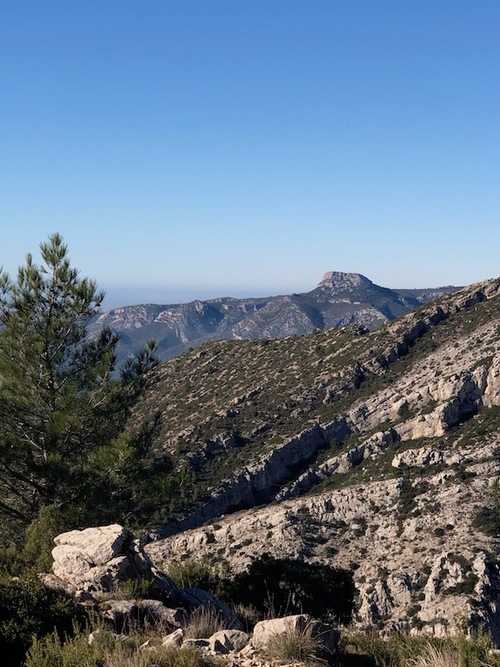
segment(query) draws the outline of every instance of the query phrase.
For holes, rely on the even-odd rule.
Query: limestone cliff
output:
[[[282,340],[210,344],[162,367],[144,409],[160,408],[165,416],[164,447],[190,468],[199,497],[195,502],[186,498],[176,517],[165,523],[147,549],[154,560],[206,556],[212,562],[237,571],[262,552],[353,567],[359,594],[358,625],[443,634],[465,621],[471,628],[483,623],[500,643],[498,533],[485,520],[494,514],[491,487],[500,474],[500,278],[471,286],[411,313],[373,332],[349,328]]]

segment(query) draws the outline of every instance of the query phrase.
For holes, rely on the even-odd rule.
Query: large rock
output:
[[[212,652],[216,654],[226,654],[240,651],[248,645],[250,638],[244,631],[232,629],[234,630],[222,630],[215,633],[209,638],[209,647]]]
[[[115,632],[122,633],[128,630],[130,622],[138,620],[138,609],[135,601],[131,600],[114,600],[110,599],[100,605],[100,613],[103,618],[112,623]]]
[[[52,552],[54,560],[52,569],[54,577],[61,582],[61,587],[72,592],[89,593],[96,599],[101,599],[111,593],[115,594],[126,580],[150,581],[154,589],[163,596],[174,601],[180,597],[179,589],[169,577],[158,571],[142,548],[139,541],[124,528],[114,523],[114,525],[71,531],[60,535],[54,539],[56,545]],[[52,586],[55,580],[51,577],[48,581]]]
[[[186,613],[184,609],[180,608],[171,609],[165,606],[161,601],[153,599],[144,599],[139,601],[139,607],[142,618],[147,622],[151,623],[160,622],[164,624],[166,628],[173,628],[178,629],[183,627],[186,623]]]
[[[155,567],[137,539],[124,528],[116,524],[109,526],[70,531],[55,538],[53,573],[45,577],[45,584],[51,588],[60,588],[76,596],[82,601],[89,601],[95,604],[104,618],[112,622],[116,630],[120,632],[127,628],[130,620],[142,623],[160,623],[170,632],[185,626],[188,612],[198,607],[213,609],[228,627],[238,629],[242,627],[234,613],[219,599],[207,592],[199,589],[179,589],[171,579]],[[143,599],[145,591],[158,599]]]
[[[105,619],[111,622],[116,632],[122,633],[128,629],[131,622],[148,625],[159,623],[167,631],[174,631],[183,627],[186,621],[186,617],[182,609],[171,609],[165,606],[161,601],[155,600],[136,600],[108,599],[100,603],[98,607],[100,615]]]
[[[283,635],[292,635],[310,633],[311,637],[317,641],[319,650],[329,653],[335,653],[340,637],[340,633],[328,625],[314,619],[310,616],[306,614],[301,614],[258,622],[255,626],[252,641],[253,646],[259,650],[265,650],[269,648],[269,645],[276,636]]]
[[[183,628],[179,628],[173,632],[163,638],[162,642],[162,646],[167,647],[180,647],[183,642],[185,633]]]
[[[69,570],[76,566],[76,572],[87,570],[89,565],[93,566],[102,565],[122,554],[123,545],[129,534],[127,529],[117,524],[81,530],[75,530],[61,534],[54,539],[55,547],[53,554],[56,561],[60,560]]]

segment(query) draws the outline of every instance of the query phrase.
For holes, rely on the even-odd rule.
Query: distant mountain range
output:
[[[371,330],[447,293],[459,289],[452,286],[427,289],[391,289],[378,286],[361,274],[331,271],[326,273],[313,291],[300,294],[242,299],[223,297],[204,301],[196,300],[189,303],[167,305],[145,304],[115,308],[100,315],[91,326],[91,332],[108,325],[120,336],[121,342],[119,352],[121,359],[136,352],[152,337],[157,340],[159,357],[164,360],[174,357],[189,348],[210,340],[275,338],[307,334],[313,331],[354,324],[359,324]]]

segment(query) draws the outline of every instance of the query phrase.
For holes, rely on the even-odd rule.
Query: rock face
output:
[[[120,525],[114,525],[70,531],[55,538],[55,547],[52,552],[54,560],[53,567],[53,576],[60,580],[66,589],[88,593],[97,599],[106,596],[126,581],[148,581],[168,598],[179,599],[180,593],[173,581],[155,567],[140,545],[139,541]]]
[[[222,602],[208,592],[195,589],[179,589],[171,579],[154,565],[136,538],[119,524],[76,530],[61,534],[55,538],[55,547],[52,552],[54,560],[51,574],[46,577],[45,583],[50,587],[63,589],[73,594],[80,600],[93,601],[104,618],[112,621],[115,627],[120,631],[133,619],[143,622],[161,622],[168,628],[174,630],[184,626],[186,619],[186,611],[202,606],[214,609],[227,623],[229,627],[239,628],[240,624],[234,613]],[[139,590],[141,585],[147,584],[149,591],[162,599],[132,599],[135,585]],[[125,593],[128,599],[122,598]]]
[[[373,286],[373,283],[361,274],[332,271],[325,273],[321,281],[318,283],[317,288],[321,288],[341,292],[357,289],[363,285],[367,287]]]
[[[372,392],[367,398],[352,402],[342,413],[336,412],[336,400],[346,395],[353,395],[369,376],[382,377],[420,341],[433,336],[434,326],[466,312],[472,307],[498,295],[498,284],[488,284],[481,291],[475,286],[434,306],[417,316],[413,314],[388,326],[384,332],[377,332],[379,350],[377,355],[369,346],[371,336],[367,336],[367,350],[360,346],[358,359],[335,376],[328,377],[320,360],[317,364],[317,375],[310,380],[317,383],[316,396],[307,396],[291,414],[308,427],[269,445],[265,433],[275,427],[272,423],[264,423],[251,430],[239,421],[247,407],[255,412],[257,404],[264,406],[277,388],[270,383],[266,395],[262,386],[232,400],[232,407],[216,414],[206,425],[207,430],[215,428],[212,422],[223,421],[225,433],[200,444],[194,452],[188,454],[192,470],[196,471],[217,458],[256,440],[263,442],[259,456],[246,461],[232,476],[211,488],[207,498],[186,516],[170,522],[158,532],[158,536],[165,537],[181,530],[189,529],[235,509],[297,496],[336,474],[348,472],[369,459],[376,457],[396,443],[410,443],[421,438],[438,438],[468,419],[482,408],[500,406],[500,344],[497,333],[500,319],[486,318],[472,331],[445,342],[438,349],[427,353],[405,372],[396,375],[389,385]],[[171,438],[172,448],[183,449],[187,440],[191,447],[203,433],[204,424]],[[288,404],[293,408],[300,402],[291,397],[269,412],[275,422],[290,420]],[[311,403],[318,400],[318,393],[322,398],[318,418],[312,419]],[[394,466],[406,465],[411,453],[397,454]],[[338,447],[354,435],[356,441],[353,447]],[[301,375],[291,373],[288,382]],[[233,432],[228,431],[227,422],[232,422]],[[435,452],[440,462],[445,454]],[[321,454],[329,451],[329,458]]]
[[[434,290],[392,290],[377,286],[362,275],[354,273],[328,272],[314,290],[308,293],[262,298],[236,299],[227,297],[204,301],[196,300],[190,303],[161,306],[148,304],[116,308],[99,316],[92,328],[95,332],[103,326],[110,326],[121,338],[119,352],[121,357],[140,349],[144,340],[150,337],[156,338],[159,344],[159,356],[163,359],[170,358],[189,348],[211,339],[250,339],[308,334],[313,330],[358,323],[372,329],[424,303],[456,289],[452,287],[438,288]]]
[[[191,471],[202,481],[210,472],[213,481],[201,502],[164,526],[146,548],[153,560],[206,557],[215,564],[237,572],[265,551],[276,557],[292,557],[354,568],[359,597],[358,626],[440,634],[452,632],[461,618],[472,628],[483,624],[500,644],[498,537],[483,519],[494,511],[491,484],[500,476],[500,278],[471,286],[369,333],[341,331],[325,332],[306,338],[250,344],[215,344],[160,370],[159,387],[174,387],[175,371],[184,378],[198,378],[188,398],[204,416],[201,422],[193,410],[187,417],[192,425],[181,434],[175,432],[174,394],[165,389],[170,430],[165,437],[165,447],[182,451],[186,461],[197,460]],[[216,368],[212,385],[208,370]],[[250,352],[238,356],[244,345]],[[358,280],[346,281],[355,289]]]
[[[489,449],[479,451],[477,460],[472,459],[473,447],[462,450],[462,458],[470,462],[463,468],[453,464],[432,474],[418,472],[411,483],[400,478],[372,481],[310,497],[284,501],[276,505],[219,518],[216,523],[150,544],[146,548],[155,561],[172,560],[180,557],[203,558],[236,571],[244,570],[253,559],[266,552],[276,557],[290,557],[354,569],[354,576],[359,595],[356,625],[364,629],[382,625],[388,630],[428,632],[441,636],[453,631],[456,622],[468,621],[472,628],[483,622],[498,643],[500,639],[497,593],[500,588],[500,568],[496,559],[497,541],[474,528],[473,521],[481,500],[488,496],[491,480],[499,476],[500,465],[490,454],[500,443],[498,436]],[[478,459],[487,457],[489,452],[490,460],[478,464]]]

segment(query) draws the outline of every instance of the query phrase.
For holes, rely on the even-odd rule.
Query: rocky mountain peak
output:
[[[362,274],[331,271],[326,273],[317,287],[309,292],[299,294],[238,299],[226,297],[204,301],[198,299],[187,303],[164,305],[145,304],[114,309],[97,317],[91,328],[93,335],[105,326],[109,326],[120,336],[119,360],[137,353],[149,337],[158,341],[158,353],[162,360],[176,356],[190,347],[195,347],[211,339],[225,340],[287,337],[291,335],[304,335],[313,331],[358,324],[372,330],[421,305],[455,289],[451,287],[421,290],[393,290],[376,285]]]
[[[363,275],[356,273],[333,271],[329,271],[324,274],[322,280],[318,283],[317,288],[322,288],[333,289],[337,291],[352,290],[360,287],[364,285],[372,285],[371,281]]]

